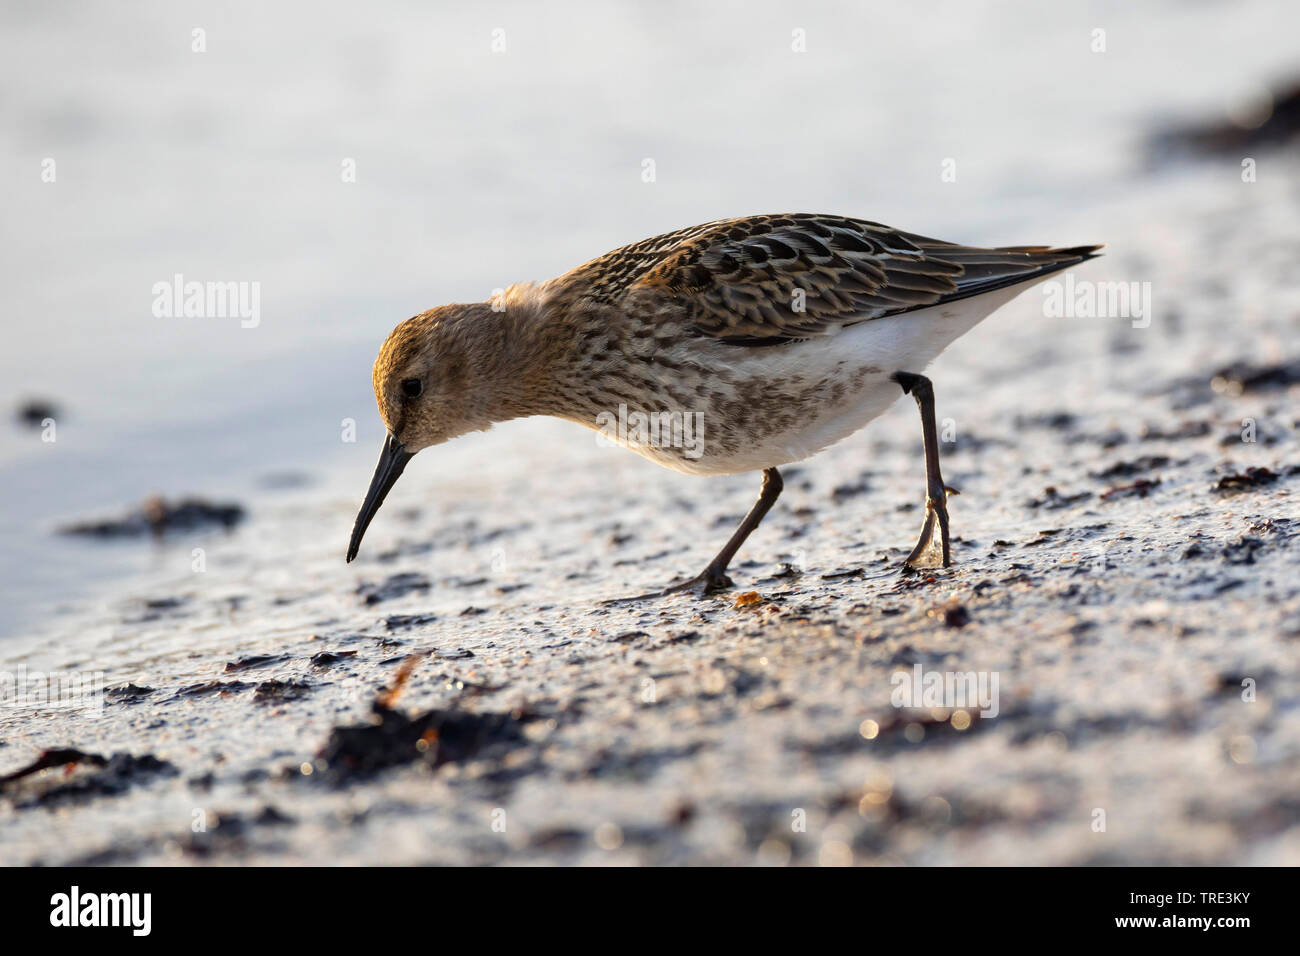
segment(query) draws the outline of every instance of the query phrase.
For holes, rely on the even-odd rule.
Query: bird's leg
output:
[[[603,602],[609,605],[655,598],[678,592],[698,590],[703,594],[714,593],[733,586],[733,582],[725,572],[736,553],[773,505],[783,489],[783,480],[774,466],[764,470],[759,497],[726,544],[699,575],[686,581],[649,594]]]
[[[917,568],[916,562],[931,548],[936,523],[940,533],[942,567],[949,567],[951,563],[949,525],[946,501],[948,494],[958,494],[957,490],[946,486],[941,475],[932,382],[924,376],[898,371],[891,377],[906,393],[913,395],[919,408],[922,421],[927,487],[925,520],[918,542],[904,562],[905,567]]]

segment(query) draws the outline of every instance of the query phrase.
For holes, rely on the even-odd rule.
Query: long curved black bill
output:
[[[348,563],[356,557],[363,537],[371,521],[384,501],[389,491],[395,483],[414,454],[406,452],[403,445],[390,433],[385,442],[369,488],[354,525],[346,557]]]

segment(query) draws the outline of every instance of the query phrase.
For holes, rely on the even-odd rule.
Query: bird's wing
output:
[[[791,214],[758,216],[719,221],[646,240],[618,250],[580,268],[586,273],[590,297],[612,302],[643,292],[673,298],[681,304],[697,333],[740,344],[759,345],[832,334],[847,325],[932,306],[1026,281],[1091,258],[1098,246],[1055,248],[1040,246],[980,248],[959,245],[899,231],[877,223],[830,215]]]

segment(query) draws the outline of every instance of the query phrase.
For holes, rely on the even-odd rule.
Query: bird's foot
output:
[[[934,545],[934,533],[937,525],[939,532],[940,567],[946,568],[951,565],[949,518],[946,506],[947,496],[960,494],[958,490],[938,481],[930,483],[927,489],[926,516],[918,542],[903,564],[903,570],[917,570],[921,566],[917,563]]]
[[[709,567],[698,575],[686,581],[672,585],[658,591],[630,597],[605,600],[600,603],[604,606],[619,606],[668,596],[677,593],[693,593],[700,597],[711,595],[734,587],[734,582],[725,572]]]

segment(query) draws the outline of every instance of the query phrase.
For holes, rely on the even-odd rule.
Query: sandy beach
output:
[[[413,471],[356,566],[340,561],[355,495],[285,502],[208,549],[207,569],[115,601],[99,620],[11,657],[9,667],[73,670],[108,661],[103,716],[7,715],[0,765],[11,771],[49,747],[158,760],[105,782],[108,767],[36,775],[4,789],[5,862],[756,863],[1296,863],[1298,617],[1295,383],[1276,373],[1294,318],[1293,238],[1280,224],[1294,188],[1256,185],[1233,250],[1257,269],[1250,313],[1213,290],[1234,267],[1215,250],[1232,209],[1185,211],[1179,261],[1145,263],[1164,299],[1153,327],[1040,318],[1032,292],[971,334],[983,351],[955,351],[937,364],[941,414],[957,422],[946,465],[954,486],[955,568],[930,574],[898,572],[919,520],[919,441],[904,402],[865,434],[788,473],[786,496],[734,569],[744,601],[679,597],[629,609],[598,604],[692,571],[751,500],[752,479],[692,480],[660,471],[569,426],[535,420],[499,428],[446,462]],[[374,698],[411,654],[421,656],[394,708],[409,717],[436,708],[507,722],[465,729],[465,753],[434,768],[430,759],[356,774],[320,758],[335,728],[366,724]],[[992,717],[892,706],[893,674],[925,670],[999,674],[1001,708]],[[550,464],[504,480],[476,474],[475,463],[531,441],[555,448]],[[1123,248],[1105,260],[1112,275],[1134,266]],[[1184,262],[1209,266],[1179,295]],[[1241,441],[1243,420],[1257,423],[1258,441]],[[1186,195],[1175,192],[1163,213],[1175,217]]]
[[[348,400],[317,406],[330,457],[248,469],[244,485],[105,480],[114,492],[59,515],[59,522],[116,518],[161,486],[244,508],[233,528],[78,543],[81,564],[128,568],[101,585],[32,604],[0,649],[4,674],[102,674],[102,707],[9,705],[0,711],[0,862],[7,865],[304,864],[899,865],[1300,864],[1300,285],[1300,184],[1294,150],[1259,152],[1257,178],[1243,181],[1240,155],[1190,155],[1153,174],[1135,165],[1081,202],[1033,203],[975,241],[1107,242],[1106,256],[1072,271],[1073,283],[1145,283],[1151,311],[1119,317],[1054,315],[1046,287],[1030,289],[954,345],[927,373],[935,383],[954,534],[951,569],[900,573],[923,518],[923,465],[916,407],[904,399],[861,433],[785,471],[785,494],[733,563],[733,593],[610,607],[600,602],[660,587],[703,566],[754,500],[758,475],[703,479],[668,473],[570,423],[520,420],[418,455],[371,528],[359,560],[344,564],[344,546],[380,442],[366,369],[397,311],[321,354],[348,357]],[[974,675],[996,689],[995,708],[897,701],[927,675]],[[252,431],[278,407],[271,400],[233,421]],[[339,446],[337,422],[353,417],[362,438]]]

